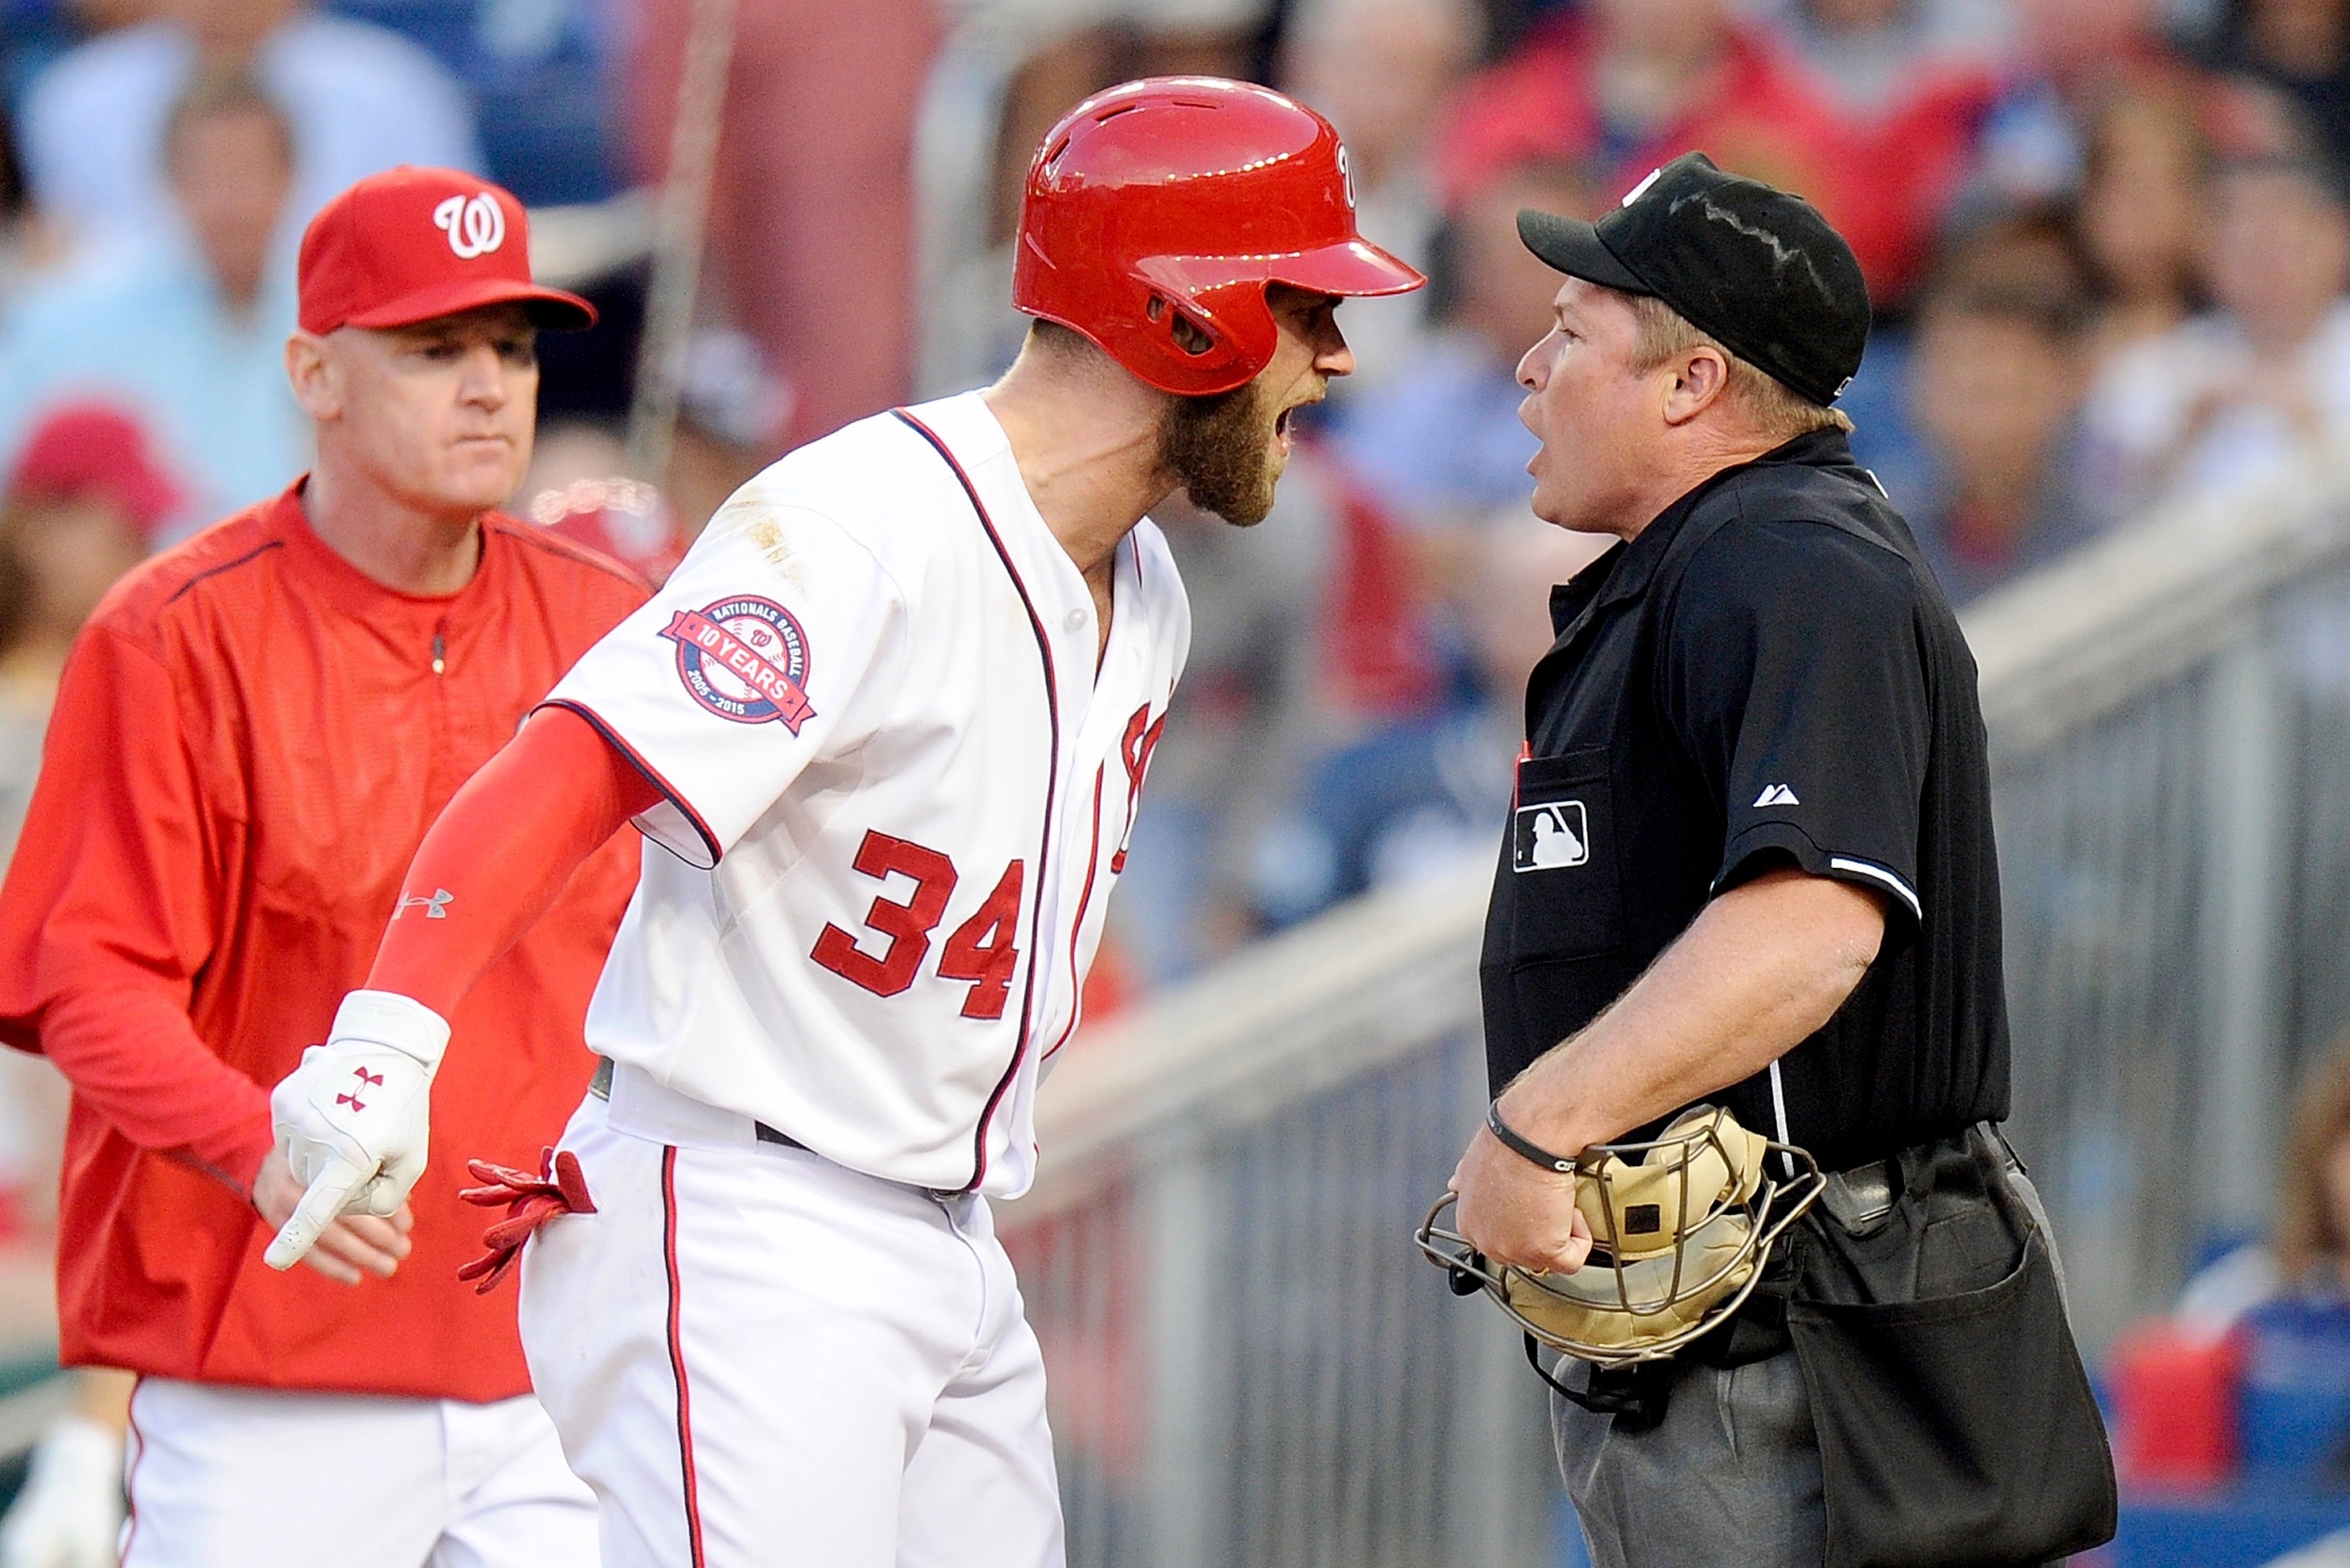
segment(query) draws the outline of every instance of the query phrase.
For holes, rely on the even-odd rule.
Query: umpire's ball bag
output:
[[[1823,1466],[1828,1568],[1972,1568],[2039,1564],[2110,1540],[2116,1525],[2116,1489],[2107,1440],[2066,1318],[2048,1241],[1999,1137],[1985,1125],[1960,1137],[1916,1147],[1887,1161],[1898,1195],[1889,1211],[1850,1228],[1820,1204],[1789,1234],[1795,1281],[1786,1316],[1810,1397]]]

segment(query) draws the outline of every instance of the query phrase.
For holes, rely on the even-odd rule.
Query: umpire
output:
[[[1540,438],[1533,509],[1552,524],[1620,541],[1551,600],[1557,640],[1530,678],[1527,745],[1491,907],[1481,971],[1494,1113],[1455,1171],[1460,1230],[1488,1259],[1539,1272],[1604,1266],[1555,1154],[1645,1135],[1692,1103],[1725,1104],[1745,1126],[1812,1153],[1830,1182],[1736,1318],[1663,1363],[1557,1374],[1554,1419],[1560,1466],[1598,1567],[2033,1563],[2103,1541],[2113,1527],[2112,1467],[2066,1324],[2044,1215],[1995,1128],[2010,1104],[1998,885],[1975,670],[1954,618],[1902,519],[1847,448],[1848,419],[1830,407],[1860,363],[1870,311],[1852,251],[1808,202],[1687,154],[1654,173],[1596,225],[1531,211],[1519,217],[1523,243],[1564,278],[1551,330],[1521,361],[1522,418]]]

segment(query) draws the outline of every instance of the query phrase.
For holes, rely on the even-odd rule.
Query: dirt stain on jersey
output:
[[[779,525],[772,518],[759,517],[752,520],[744,527],[745,535],[762,553],[785,579],[795,587],[806,587],[793,563],[793,552]]]

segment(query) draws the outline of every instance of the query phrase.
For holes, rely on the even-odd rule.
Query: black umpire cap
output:
[[[1806,200],[1760,182],[1721,171],[1704,154],[1691,151],[1651,172],[1614,211],[1594,223],[1525,209],[1518,214],[1518,234],[1533,254],[1561,273],[1633,295],[1656,296],[1705,333],[1815,404],[1827,405],[1841,394],[1860,364],[1871,317],[1863,275],[1849,245]]]

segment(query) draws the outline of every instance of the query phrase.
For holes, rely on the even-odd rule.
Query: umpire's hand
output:
[[[1537,1272],[1573,1272],[1583,1265],[1594,1243],[1588,1223],[1575,1204],[1576,1177],[1547,1170],[1507,1148],[1487,1130],[1480,1127],[1448,1184],[1459,1197],[1455,1218],[1461,1233],[1490,1262]]]

